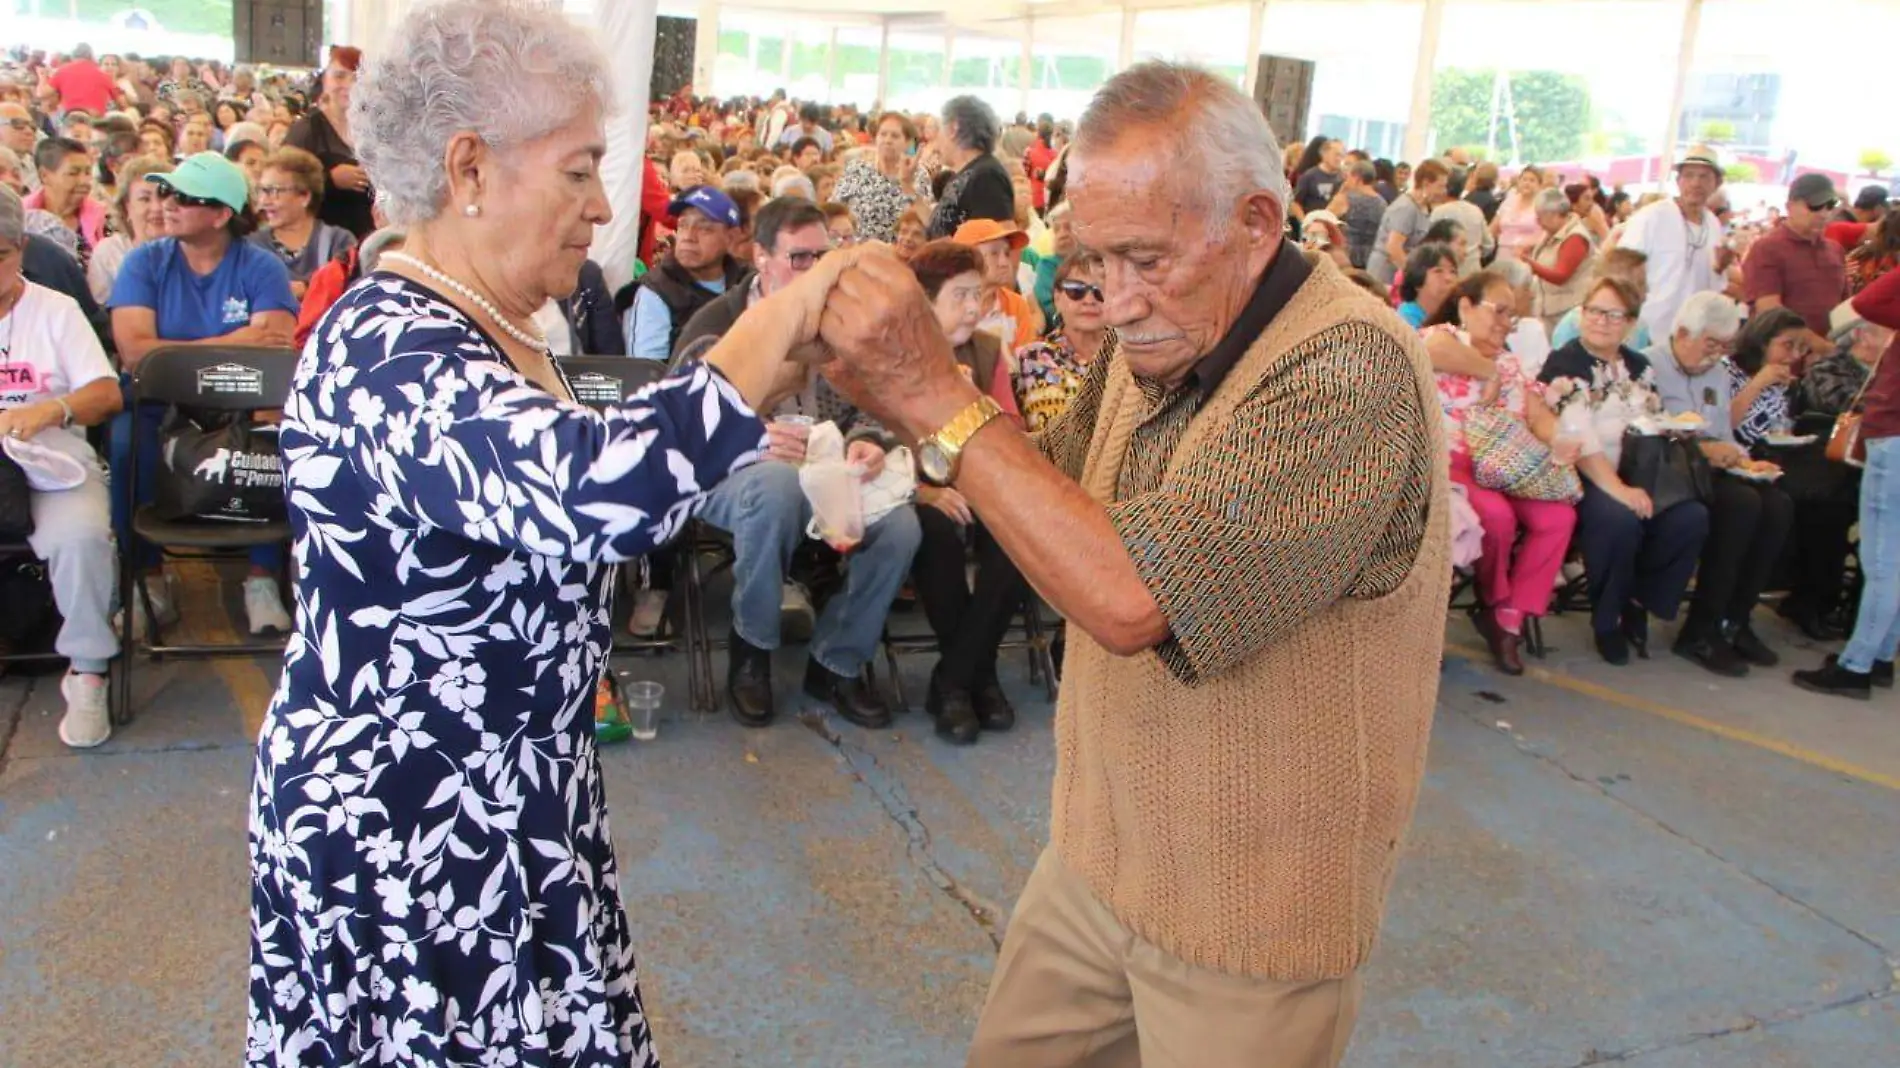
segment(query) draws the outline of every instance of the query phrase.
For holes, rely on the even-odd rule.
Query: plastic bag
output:
[[[845,461],[842,437],[834,423],[824,422],[812,426],[807,442],[805,461],[799,471],[799,483],[812,507],[813,517],[808,532],[840,553],[849,553],[863,540],[864,526],[860,489],[862,470]]]
[[[862,466],[844,460],[845,441],[834,423],[826,421],[813,425],[807,440],[806,459],[800,470],[800,484],[812,506],[813,518],[807,530],[809,536],[826,542],[839,552],[848,552],[863,540],[864,530],[887,514],[911,501],[915,491],[915,475],[909,451],[901,446],[889,452],[879,476],[866,482]]]

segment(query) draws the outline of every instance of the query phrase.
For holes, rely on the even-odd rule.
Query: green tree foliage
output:
[[[1886,152],[1878,148],[1867,148],[1862,151],[1859,157],[1859,166],[1870,175],[1881,175],[1893,166],[1893,157]]]
[[[1736,139],[1736,128],[1733,123],[1725,120],[1706,120],[1698,126],[1697,139],[1708,144],[1717,145],[1732,142]]]
[[[1582,151],[1589,126],[1590,98],[1586,83],[1580,77],[1548,71],[1511,72],[1509,75],[1524,161],[1560,161],[1574,158]],[[1489,132],[1495,71],[1449,68],[1438,71],[1434,81],[1431,115],[1436,145],[1484,145]],[[1510,155],[1507,116],[1500,115],[1497,137],[1499,159]]]
[[[1756,182],[1759,178],[1759,168],[1752,163],[1740,162],[1727,165],[1724,169],[1725,180],[1729,182],[1746,184]]]

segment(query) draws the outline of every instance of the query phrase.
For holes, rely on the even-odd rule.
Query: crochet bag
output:
[[[1489,407],[1472,410],[1465,419],[1465,436],[1472,458],[1474,479],[1479,486],[1527,500],[1574,502],[1582,497],[1582,485],[1574,466],[1555,463],[1548,446],[1537,438],[1521,420],[1503,408]]]

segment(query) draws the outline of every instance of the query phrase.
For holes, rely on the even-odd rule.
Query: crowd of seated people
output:
[[[1504,671],[1521,672],[1524,631],[1568,584],[1585,600],[1597,650],[1611,665],[1649,654],[1651,620],[1683,618],[1671,648],[1711,672],[1734,677],[1779,660],[1753,620],[1764,595],[1810,640],[1842,640],[1877,584],[1864,547],[1855,581],[1847,563],[1867,541],[1867,473],[1821,454],[1838,415],[1887,399],[1874,372],[1893,340],[1881,289],[1900,257],[1900,219],[1872,187],[1847,207],[1823,175],[1796,181],[1785,210],[1763,226],[1728,210],[1712,152],[1694,148],[1677,169],[1675,195],[1634,199],[1585,175],[1476,163],[1463,152],[1396,166],[1322,137],[1289,150],[1290,226],[1308,255],[1326,260],[1418,329],[1437,374],[1455,479],[1476,517],[1478,627]],[[576,292],[535,318],[556,352],[677,362],[827,252],[863,241],[888,242],[913,267],[968,371],[1028,430],[1047,426],[1116,341],[1107,325],[1102,261],[1077,246],[1061,196],[1067,127],[1048,116],[1005,123],[978,97],[958,96],[933,115],[802,104],[781,95],[723,102],[680,95],[653,105],[643,175],[637,279],[614,293],[591,261]],[[121,56],[30,57],[0,72],[0,182],[22,197],[21,277],[67,296],[121,373],[159,344],[220,340],[299,345],[322,313],[404,235],[378,226],[372,186],[351,149],[348,108],[361,54],[339,47],[306,83],[249,68]],[[889,708],[863,677],[893,600],[908,586],[940,642],[926,703],[942,737],[962,745],[1014,719],[996,678],[997,646],[1028,591],[981,521],[952,490],[929,490],[872,525],[820,615],[792,573],[810,515],[796,471],[813,420],[838,422],[854,460],[874,474],[892,440],[819,381],[774,416],[771,458],[716,491],[705,518],[731,540],[736,559],[727,700],[739,722],[761,727],[775,716],[770,654],[784,641],[810,640],[804,691],[867,727],[889,721]],[[1711,474],[1702,493],[1658,502],[1622,462],[1627,433],[1650,416],[1695,414],[1694,449]],[[1502,436],[1544,448],[1568,495],[1482,485],[1473,445]],[[1887,668],[1891,617],[1861,614],[1863,639],[1808,682],[1831,693]],[[108,461],[121,478],[134,434],[151,446],[162,413],[83,407],[74,426],[110,420]],[[282,554],[256,551],[244,598],[254,632],[288,626],[275,579]],[[640,567],[629,627],[650,637],[662,627],[670,567],[657,558]],[[112,500],[111,523],[165,617],[176,602],[152,551],[131,539],[124,501]],[[98,735],[81,716],[74,738]]]

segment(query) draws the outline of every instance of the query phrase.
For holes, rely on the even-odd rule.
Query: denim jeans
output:
[[[133,536],[131,522],[132,508],[125,489],[132,475],[133,443],[136,437],[139,451],[138,484],[138,505],[150,504],[155,500],[160,450],[160,430],[168,408],[161,404],[134,405],[130,376],[121,375],[121,386],[125,407],[110,423],[108,433],[108,467],[110,475],[112,528],[121,546],[130,546],[136,568],[141,571],[153,571],[161,566],[161,556],[157,547]],[[249,561],[256,567],[275,573],[283,568],[284,554],[282,545],[263,545],[249,549]]]
[[[737,636],[755,647],[769,650],[778,648],[782,585],[796,549],[805,538],[812,511],[798,480],[796,466],[765,460],[730,477],[711,491],[701,517],[732,535],[735,548],[733,614]],[[816,625],[811,646],[811,656],[834,674],[855,677],[876,652],[890,607],[908,572],[922,537],[915,509],[907,504],[880,518],[866,530],[864,540],[847,558],[845,587],[829,601]]]
[[[1839,661],[1842,668],[1867,674],[1876,661],[1892,661],[1900,647],[1900,438],[1884,437],[1867,441],[1867,458],[1860,489],[1860,536],[1859,553],[1864,582],[1856,625]]]

